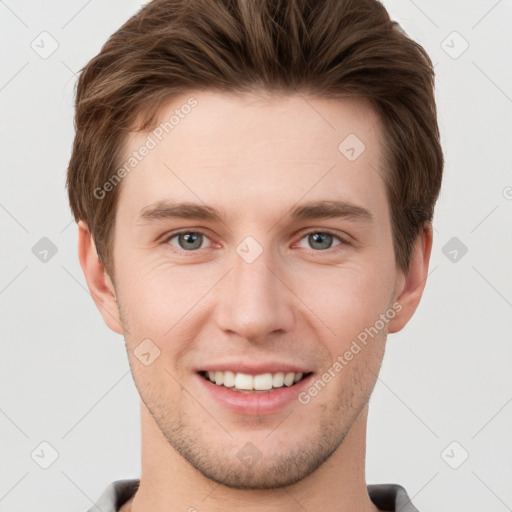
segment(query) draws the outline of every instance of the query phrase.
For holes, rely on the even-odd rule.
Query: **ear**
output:
[[[123,330],[114,286],[103,265],[97,253],[94,241],[88,229],[88,227],[83,221],[79,221],[78,226],[79,231],[78,236],[78,254],[80,263],[91,295],[107,326],[116,333],[123,334]]]
[[[432,246],[433,235],[431,223],[427,222],[424,226],[423,231],[416,239],[413,249],[409,269],[406,274],[400,272],[394,303],[400,303],[401,309],[395,317],[388,323],[388,333],[394,333],[400,331],[409,321],[418,307],[420,300],[422,296],[428,274],[428,269]]]

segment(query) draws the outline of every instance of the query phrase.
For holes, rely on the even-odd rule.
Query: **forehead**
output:
[[[252,211],[268,215],[307,200],[345,200],[359,205],[381,216],[387,209],[383,177],[381,133],[378,116],[366,101],[358,99],[330,99],[296,94],[287,96],[248,94],[236,96],[209,91],[201,91],[174,98],[160,109],[156,127],[147,133],[130,132],[124,144],[125,163],[130,159],[138,160],[122,181],[118,212],[131,222],[136,222],[142,211],[155,202],[165,200],[201,202],[225,210],[226,204],[236,207],[238,213]]]

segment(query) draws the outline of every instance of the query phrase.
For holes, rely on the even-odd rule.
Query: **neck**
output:
[[[122,507],[122,512],[170,512],[184,510],[206,512],[228,508],[243,512],[253,511],[266,512],[301,512],[305,510],[322,510],[326,512],[347,512],[355,510],[366,512],[378,512],[378,508],[372,503],[368,495],[365,478],[366,430],[368,406],[364,408],[339,447],[317,470],[295,484],[275,489],[247,490],[229,488],[211,481],[194,468],[169,445],[143,403],[141,403],[142,465],[140,484],[135,496]]]

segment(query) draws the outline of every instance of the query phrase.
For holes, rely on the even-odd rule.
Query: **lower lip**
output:
[[[295,400],[298,400],[298,395],[308,386],[313,374],[307,376],[297,383],[291,386],[279,388],[267,393],[245,393],[233,391],[226,387],[217,385],[204,378],[200,375],[196,374],[197,377],[207,393],[215,400],[223,406],[236,413],[255,416],[275,413]]]

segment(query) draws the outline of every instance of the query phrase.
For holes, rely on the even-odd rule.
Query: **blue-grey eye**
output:
[[[309,235],[308,240],[312,245],[312,247],[320,249],[327,249],[331,246],[333,239],[332,235],[325,233],[315,233]]]
[[[311,248],[319,250],[325,250],[330,249],[333,245],[333,241],[337,239],[339,241],[338,246],[344,241],[339,237],[328,232],[315,231],[305,235],[302,239],[303,240],[307,239],[308,248]]]
[[[194,232],[184,232],[180,233],[177,233],[169,238],[169,242],[170,244],[172,239],[177,238],[179,246],[179,248],[189,251],[201,248],[203,240],[203,234]]]

